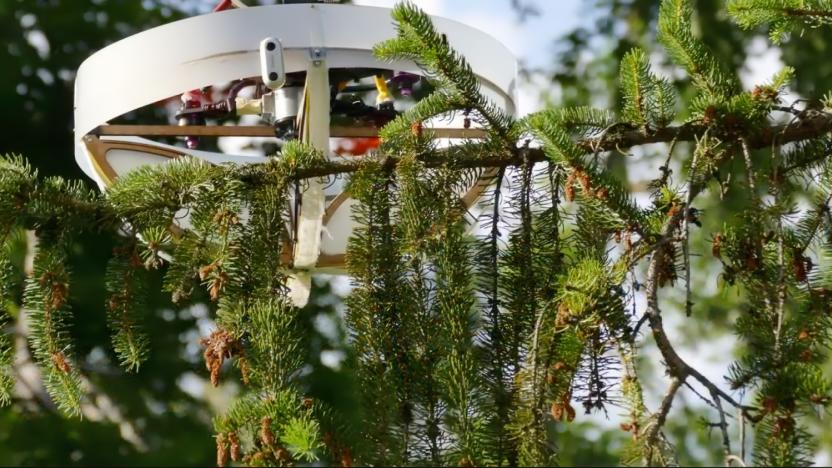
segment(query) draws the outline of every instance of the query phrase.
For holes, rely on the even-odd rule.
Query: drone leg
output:
[[[297,307],[302,307],[307,303],[311,288],[311,270],[317,263],[320,252],[321,238],[325,208],[324,184],[318,179],[308,179],[306,188],[299,197],[300,211],[296,226],[296,238],[294,246],[293,265],[294,273],[289,276],[287,283],[290,298]],[[300,112],[298,116],[298,127],[301,141],[309,144],[327,155],[329,151],[330,104],[329,100],[330,92],[328,73],[325,60],[317,59],[311,63],[307,72],[305,89]]]

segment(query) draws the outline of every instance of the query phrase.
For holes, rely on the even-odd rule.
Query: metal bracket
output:
[[[325,60],[327,55],[325,48],[319,48],[315,47],[309,49],[309,57],[315,66],[319,66],[323,60]]]

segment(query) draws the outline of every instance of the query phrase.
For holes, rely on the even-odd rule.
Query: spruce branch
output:
[[[375,49],[381,58],[416,60],[433,80],[437,90],[383,129],[381,153],[352,161],[328,161],[323,154],[297,142],[286,143],[279,158],[258,166],[212,165],[191,158],[139,170],[119,181],[104,198],[58,178],[41,179],[20,157],[0,159],[0,231],[35,228],[45,241],[27,285],[25,305],[32,310],[33,347],[52,394],[67,412],[75,411],[81,400],[66,334],[68,273],[65,263],[69,238],[92,219],[95,228],[139,234],[140,239],[114,259],[107,277],[115,348],[127,367],[137,367],[144,350],[136,316],[139,270],[167,266],[165,288],[180,300],[201,284],[217,307],[218,329],[204,341],[206,362],[215,385],[224,359],[235,359],[250,390],[215,422],[218,463],[287,464],[316,461],[322,447],[352,462],[352,452],[320,434],[325,409],[302,396],[303,341],[296,328],[299,311],[286,302],[282,255],[292,187],[298,190],[307,178],[349,174],[355,226],[345,257],[355,289],[346,303],[362,406],[355,455],[361,464],[541,464],[553,462],[557,452],[550,425],[574,420],[573,398],[582,399],[587,411],[605,405],[611,346],[618,346],[625,372],[621,380],[635,446],[647,463],[672,461],[661,429],[683,384],[718,411],[727,461],[732,457],[723,402],[758,424],[756,457],[765,463],[803,463],[810,455],[809,437],[797,419],[809,408],[828,405],[832,398],[821,368],[829,342],[831,285],[825,265],[812,272],[805,251],[832,229],[828,167],[809,211],[793,229],[788,228],[790,171],[812,172],[828,158],[832,113],[779,106],[779,96],[791,72],[787,68],[766,85],[741,93],[735,77],[725,73],[692,31],[692,10],[686,0],[665,0],[660,8],[659,36],[674,61],[686,69],[701,92],[688,123],[671,127],[674,94],[668,83],[652,74],[645,52],[631,50],[621,64],[622,117],[588,107],[549,109],[518,123],[482,96],[474,70],[432,26],[430,18],[408,2],[395,8],[398,36]],[[712,247],[732,281],[740,281],[749,297],[735,328],[750,350],[731,369],[732,390],[744,387],[758,390],[755,406],[746,406],[680,358],[664,328],[658,289],[674,279],[680,241],[685,265],[686,310],[691,311],[690,225],[694,200],[733,156],[744,163],[754,203],[740,218],[726,222],[723,244]],[[670,378],[670,387],[654,416],[647,413],[634,361],[637,342],[622,285],[641,260],[648,257],[645,316]],[[652,183],[654,207],[639,208],[628,189],[600,166],[601,153],[657,142],[671,143],[663,173]],[[484,127],[487,138],[439,149],[424,121],[461,111]],[[496,185],[480,245],[471,244],[460,194],[491,177]],[[696,142],[685,195],[671,186],[668,168],[676,142]],[[773,161],[773,177],[763,179],[752,150],[800,143]],[[775,111],[788,111],[794,119],[786,125],[769,125],[766,120]],[[775,199],[771,207],[761,204],[756,191],[767,185]],[[614,238],[625,252],[614,261],[608,244]],[[532,134],[540,148],[521,143],[522,131]],[[733,4],[775,5],[774,0],[737,1]],[[702,397],[690,384],[696,380],[711,398]],[[0,342],[0,372],[8,361]],[[9,384],[0,377],[0,403]],[[502,246],[501,228],[509,231],[508,244]],[[577,203],[561,207],[561,197]]]
[[[666,126],[673,118],[675,103],[673,99],[674,94],[670,83],[665,79],[660,79],[653,75],[645,53],[639,49],[633,49],[624,56],[620,65],[619,84],[623,99],[622,119],[647,134],[649,127],[658,128]]]
[[[11,319],[8,309],[12,301],[11,287],[14,282],[13,278],[14,272],[13,265],[9,258],[9,242],[4,239],[0,241],[0,408],[11,404],[15,380],[13,374],[14,347],[11,334],[7,332]]]
[[[54,240],[41,241],[34,262],[33,276],[27,278],[23,305],[27,310],[30,322],[30,343],[37,362],[43,374],[46,388],[56,405],[66,415],[77,416],[81,414],[81,401],[83,394],[80,384],[80,376],[77,366],[72,363],[72,343],[67,331],[70,314],[68,306],[69,276],[66,264],[66,255],[61,244],[53,244]]]
[[[145,358],[148,351],[149,345],[147,337],[141,329],[141,314],[145,312],[143,303],[147,294],[146,277],[143,273],[143,264],[138,255],[135,239],[130,240],[115,251],[105,274],[105,283],[109,296],[106,306],[108,314],[108,321],[113,334],[113,347],[123,367],[130,371],[137,371]]]
[[[447,93],[444,107],[457,107],[461,110],[474,111],[485,126],[493,132],[507,149],[512,149],[518,136],[513,119],[497,106],[482,95],[479,82],[470,65],[464,58],[450,47],[446,37],[435,29],[429,16],[408,0],[397,4],[392,13],[399,36],[374,46],[374,52],[377,57],[390,61],[401,59],[413,60],[430,76],[434,78],[438,89]]]
[[[813,28],[832,23],[832,3],[827,0],[730,0],[726,8],[729,14],[739,26],[745,29],[752,29],[763,24],[770,24],[770,39],[776,44],[781,42],[788,33],[802,27],[808,27]]]
[[[705,93],[706,99],[713,103],[736,94],[739,88],[736,78],[724,72],[718,62],[699,39],[694,37],[692,31],[692,10],[689,0],[666,0],[661,3],[658,21],[658,40],[663,45],[674,62],[683,67],[691,77],[698,88]]]
[[[656,129],[645,135],[640,130],[624,129],[609,132],[602,138],[597,137],[581,138],[571,143],[577,150],[579,154],[593,154],[597,152],[622,151],[629,148],[655,143],[690,142],[701,136],[708,128],[697,122],[691,122],[686,124]],[[765,127],[753,131],[749,131],[746,138],[749,149],[769,148],[774,143],[782,145],[795,142],[807,142],[828,135],[832,128],[832,113],[824,112],[811,112],[792,123]],[[401,161],[401,156],[381,154],[374,157],[368,157],[361,161],[340,161],[322,162],[312,167],[299,167],[291,176],[296,179],[301,179],[353,173],[359,171],[366,163],[379,164],[388,169],[393,169]],[[459,154],[455,159],[455,166],[461,168],[514,167],[522,165],[525,158],[518,153],[501,153],[493,154],[474,152],[470,154]],[[445,163],[447,159],[442,150],[421,153],[416,157],[428,168],[437,167]],[[816,161],[821,157],[814,152],[806,151],[804,158],[789,165],[783,170],[794,170]],[[533,162],[540,162],[550,160],[541,149],[528,148],[528,159]],[[736,133],[720,133],[719,129],[712,129],[710,133],[715,139],[736,140]]]

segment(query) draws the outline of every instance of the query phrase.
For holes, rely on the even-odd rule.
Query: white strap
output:
[[[289,299],[295,307],[302,308],[307,305],[311,292],[311,282],[312,276],[310,272],[306,271],[296,271],[287,278],[288,297]]]
[[[325,208],[324,184],[318,179],[308,179],[306,188],[300,195],[300,210],[297,222],[297,231],[293,256],[293,265],[297,272],[289,278],[288,285],[291,299],[296,306],[301,307],[307,303],[310,290],[311,278],[307,271],[315,267],[320,254],[321,238]],[[329,149],[329,136],[330,114],[328,69],[324,60],[315,60],[310,66],[307,72],[302,106],[298,116],[299,139],[328,155]]]

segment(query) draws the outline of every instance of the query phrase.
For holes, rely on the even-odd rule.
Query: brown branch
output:
[[[656,419],[655,426],[652,427],[647,437],[648,445],[653,445],[655,442],[661,429],[665,422],[678,390],[684,382],[685,379],[673,378],[666,394],[656,415]]]
[[[730,442],[730,438],[728,432],[728,425],[725,412],[722,406],[720,397],[712,390],[711,395],[717,407],[720,420],[718,425],[721,432],[725,458],[726,462],[726,466],[729,466],[728,457],[732,454]]]
[[[668,375],[684,382],[689,376],[696,380],[713,395],[721,398],[733,406],[741,409],[751,419],[749,411],[755,409],[741,404],[694,368],[685,362],[678,354],[669,339],[664,328],[661,313],[658,304],[658,274],[664,266],[665,256],[654,254],[648,267],[646,286],[647,309],[646,314],[653,336],[667,367]],[[662,239],[669,239],[674,236],[685,210],[681,210],[667,222],[661,236]],[[692,187],[691,201],[698,191],[698,187]]]
[[[631,129],[608,133],[601,137],[581,139],[576,142],[577,146],[589,153],[608,151],[616,151],[646,144],[693,141],[707,129],[697,123],[688,124],[652,130],[646,134],[639,130]],[[810,112],[794,123],[765,127],[751,134],[745,135],[713,133],[715,137],[735,141],[740,137],[746,142],[748,149],[757,149],[809,139],[824,135],[832,131],[832,113],[818,112]],[[522,165],[526,159],[533,163],[549,160],[542,150],[535,148],[529,148],[526,157],[518,151],[479,156],[459,157],[454,159],[455,166],[461,169],[470,168],[516,166]],[[362,166],[362,160],[345,160],[322,162],[310,167],[300,168],[295,172],[295,177],[300,179],[350,173],[358,171]],[[427,167],[436,167],[447,163],[448,159],[442,153],[423,155],[418,159]],[[400,158],[392,155],[377,156],[385,167],[392,168],[398,164]]]
[[[785,7],[779,10],[789,16],[801,18],[806,17],[825,17],[827,18],[832,17],[832,11],[812,9],[805,9]]]

